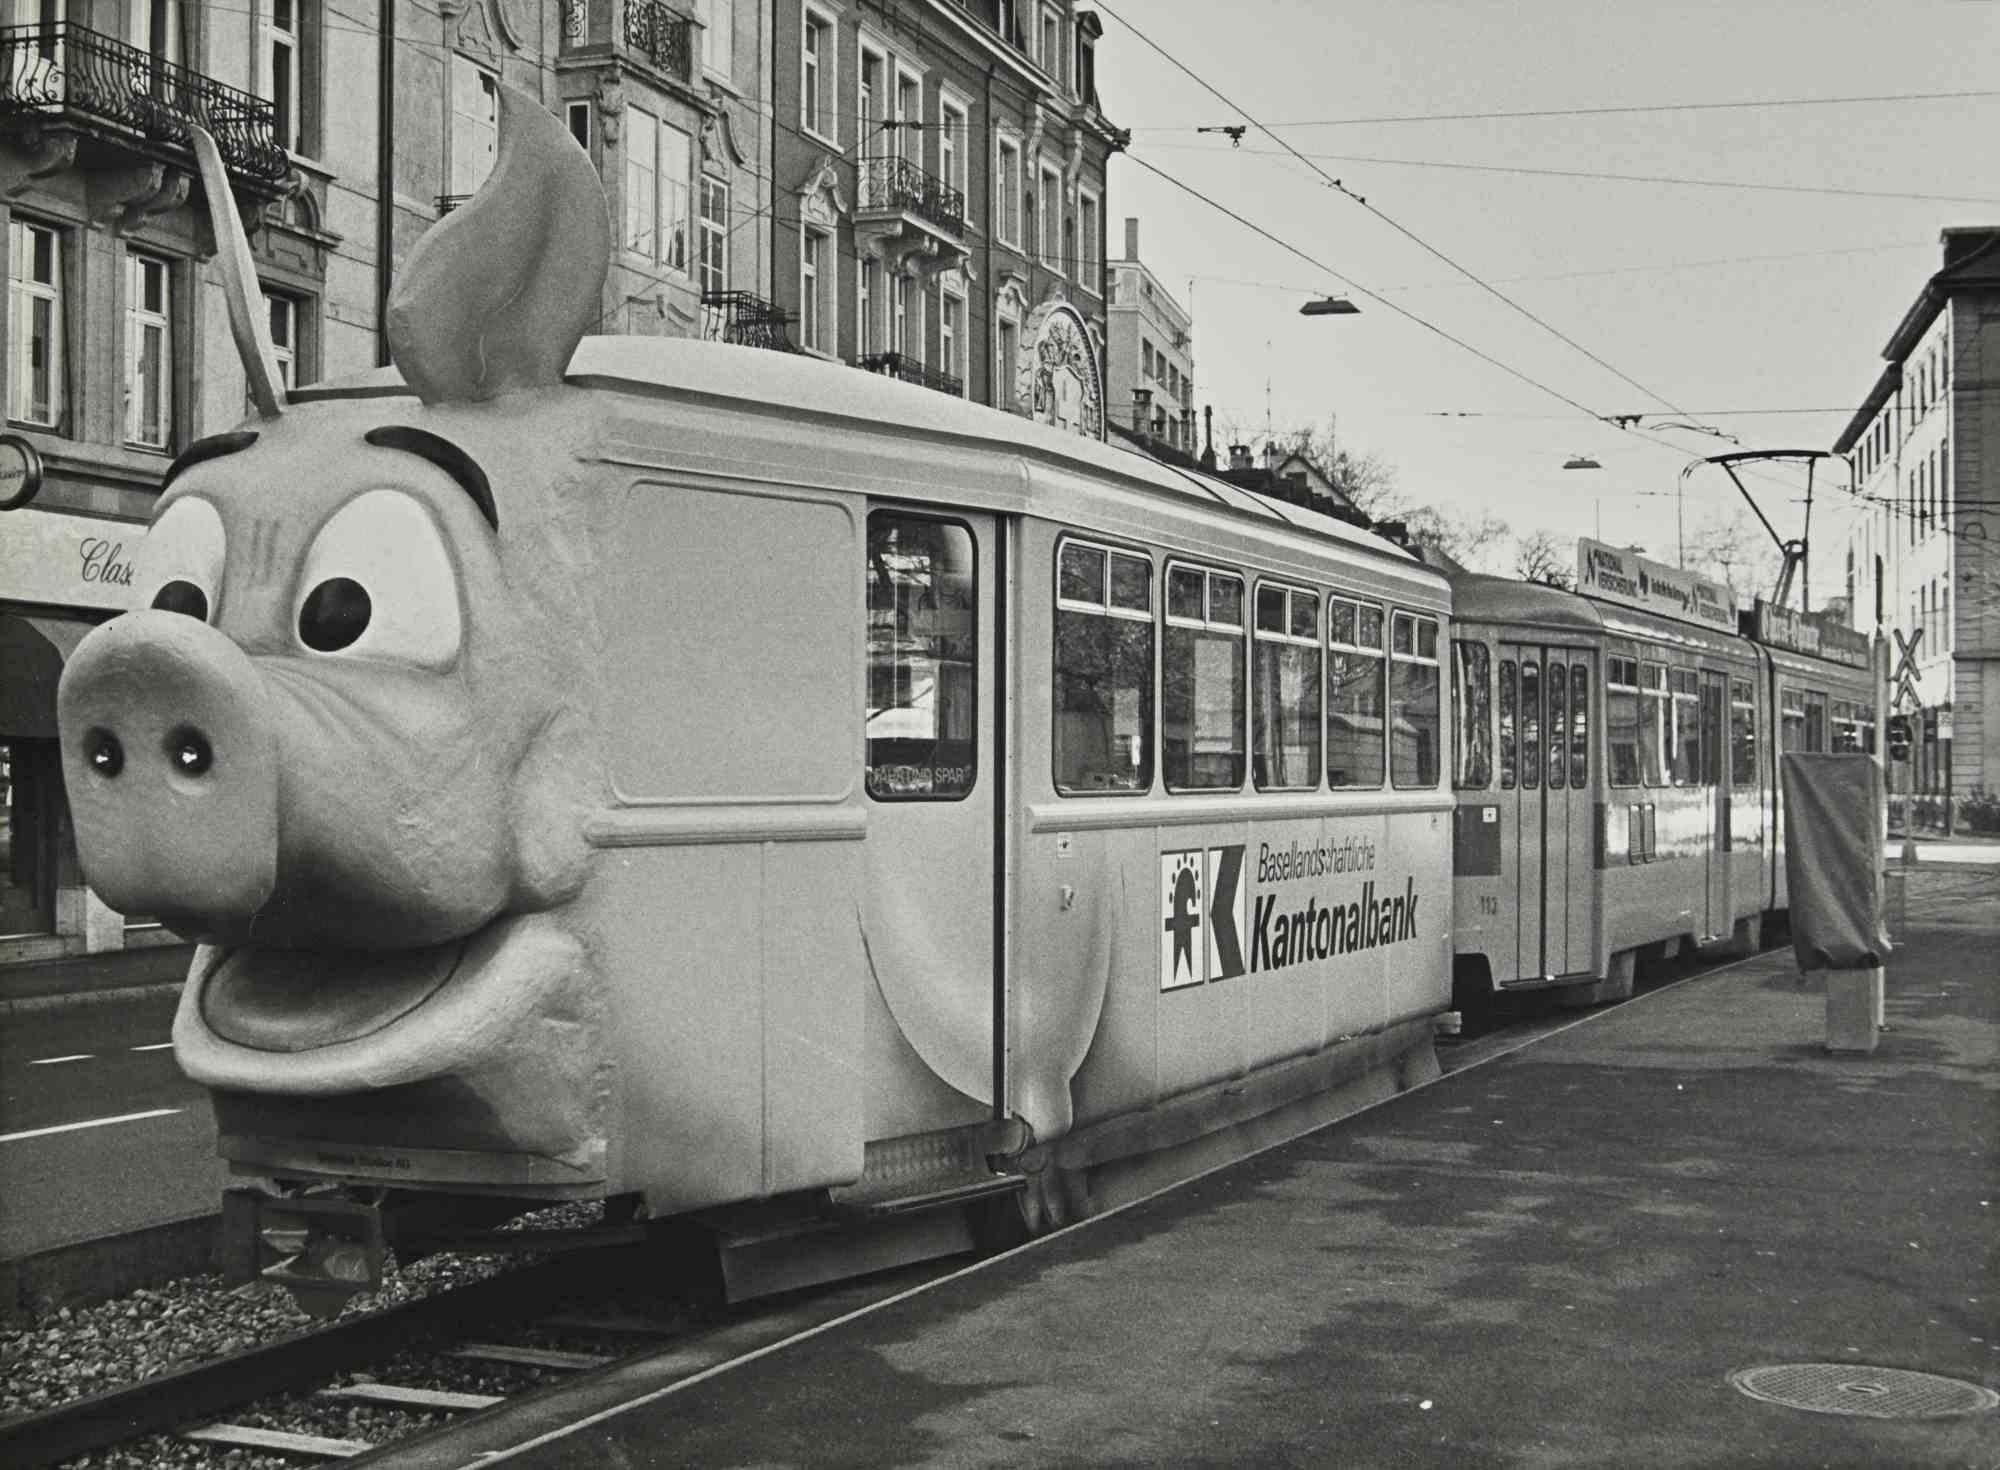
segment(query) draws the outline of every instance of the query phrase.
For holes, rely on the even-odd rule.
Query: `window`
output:
[[[1541,744],[1544,698],[1540,663],[1532,659],[1523,659],[1520,668],[1519,720],[1520,736],[1520,785],[1523,790],[1537,790],[1541,784]]]
[[[1828,749],[1827,696],[1821,691],[1805,690],[1804,695],[1804,750],[1814,753],[1825,753]]]
[[[1548,753],[1547,786],[1553,791],[1567,786],[1567,725],[1568,703],[1567,667],[1560,657],[1550,657],[1546,667],[1547,691],[1547,749]]]
[[[671,270],[685,272],[690,271],[690,237],[692,136],[684,130],[663,122],[659,126],[658,193],[659,217],[657,238],[659,262]]]
[[[1380,607],[1336,598],[1328,598],[1327,743],[1328,781],[1332,787],[1376,787],[1383,784],[1385,752],[1386,661],[1384,655],[1384,619]]]
[[[1587,664],[1576,663],[1571,666],[1569,695],[1571,711],[1570,760],[1570,786],[1581,790],[1587,785],[1589,774],[1589,714],[1588,710],[1589,674]]]
[[[1243,781],[1245,696],[1243,581],[1233,574],[1183,566],[1168,567],[1162,667],[1162,740],[1165,782],[1169,790],[1238,789]]]
[[[878,319],[881,300],[879,288],[881,264],[878,258],[868,254],[858,262],[857,283],[857,340],[859,353],[865,356],[881,351],[881,333]]]
[[[891,327],[890,350],[900,354],[914,355],[914,349],[922,343],[922,297],[917,282],[898,272],[893,279],[894,294]]]
[[[127,368],[125,385],[127,442],[163,450],[172,439],[173,396],[172,392],[173,348],[171,329],[171,268],[167,261],[128,251],[126,279]]]
[[[1736,789],[1746,789],[1756,784],[1756,764],[1755,703],[1752,683],[1733,678],[1730,683],[1731,723],[1731,782]]]
[[[1780,753],[1807,750],[1804,740],[1806,718],[1803,692],[1787,687],[1780,693]]]
[[[963,110],[941,102],[939,137],[939,176],[949,188],[963,192],[965,188],[962,147],[966,134],[966,115]]]
[[[702,23],[702,64],[708,71],[727,77],[733,70],[734,0],[698,0],[698,16]]]
[[[270,0],[269,19],[264,28],[265,50],[265,98],[273,104],[276,141],[285,148],[298,153],[305,150],[301,102],[301,81],[302,31],[298,0]]]
[[[181,0],[135,0],[131,11],[133,24],[131,43],[158,63],[182,64],[186,61]],[[280,1],[286,11],[287,33],[291,33],[295,22],[287,5]],[[165,79],[156,67],[153,83],[157,86]],[[282,143],[287,136],[281,127],[278,134]]]
[[[940,326],[940,367],[943,372],[959,380],[958,396],[964,396],[963,329],[965,306],[963,299],[945,292],[941,301]]]
[[[1079,258],[1076,236],[1076,221],[1073,214],[1065,212],[1063,216],[1061,253],[1055,268],[1067,276],[1076,276]]]
[[[1635,786],[1641,783],[1640,749],[1642,742],[1642,723],[1640,713],[1639,667],[1637,659],[1613,653],[1606,657],[1606,719],[1609,784],[1613,786]]]
[[[1667,670],[1661,665],[1648,662],[1640,665],[1641,682],[1640,686],[1641,708],[1640,735],[1641,772],[1644,783],[1649,786],[1663,786],[1668,784],[1666,773],[1671,765],[1672,727],[1671,705],[1667,683]]]
[[[726,183],[704,176],[700,180],[701,213],[700,224],[699,285],[703,294],[724,292],[728,289],[728,251],[730,192]]]
[[[1099,246],[1100,242],[1099,205],[1095,196],[1079,193],[1079,216],[1078,232],[1080,249],[1078,279],[1090,291],[1097,293],[1101,262]]]
[[[657,222],[656,183],[658,124],[652,115],[634,106],[627,106],[624,133],[626,158],[625,181],[625,249],[655,259]]]
[[[587,151],[591,148],[592,103],[585,101],[566,103],[566,118],[568,129],[578,145]]]
[[[1147,791],[1152,782],[1153,642],[1151,563],[1146,557],[1076,540],[1059,545],[1054,636],[1054,783],[1063,794]]]
[[[896,78],[895,119],[899,124],[895,137],[895,150],[901,158],[915,166],[922,166],[922,121],[921,84],[919,79],[899,71]]]
[[[834,99],[834,29],[832,20],[808,9],[803,20],[800,124],[805,130],[833,142],[835,129],[832,111]]]
[[[1516,716],[1518,697],[1518,675],[1515,661],[1503,659],[1500,663],[1499,685],[1497,703],[1498,749],[1500,772],[1500,789],[1515,790],[1517,783],[1517,739]]]
[[[1020,190],[1021,186],[1020,151],[1017,145],[1003,136],[997,143],[997,203],[998,209],[997,234],[1002,243],[1017,246],[1021,244],[1020,227]]]
[[[1075,90],[1078,97],[1092,106],[1097,105],[1094,69],[1094,45],[1079,32],[1076,59]]]
[[[267,308],[270,335],[282,385],[288,390],[298,385],[298,333],[299,303],[292,297],[266,292],[263,297]]]
[[[1453,783],[1457,789],[1485,789],[1492,780],[1492,727],[1493,719],[1490,651],[1486,643],[1470,640],[1454,640],[1453,691],[1456,712]]]
[[[885,140],[884,118],[886,58],[881,54],[863,46],[859,52],[857,149],[862,159],[857,178],[863,207],[874,207],[879,193],[887,182],[872,165],[872,161],[886,156],[890,145]]]
[[[1318,595],[1310,590],[1260,583],[1256,595],[1254,682],[1254,776],[1258,789],[1313,789],[1320,783],[1322,683]]]
[[[867,586],[868,685],[866,719],[868,795],[876,799],[957,799],[972,791],[977,775],[976,715],[978,676],[974,540],[963,524],[877,510],[868,517]]]
[[[9,264],[10,286],[8,309],[10,395],[9,418],[20,422],[54,428],[61,424],[66,406],[65,381],[66,370],[61,236],[57,231],[15,217],[9,225]]]
[[[498,83],[495,78],[457,55],[451,58],[452,88],[451,184],[449,194],[466,197],[476,192],[492,170],[497,154]]]
[[[1061,183],[1059,173],[1045,167],[1041,172],[1040,213],[1040,261],[1045,266],[1060,270]]]
[[[1061,17],[1057,11],[1046,8],[1041,11],[1039,61],[1043,69],[1059,81],[1062,74]]]
[[[1438,651],[1438,620],[1398,611],[1393,624],[1390,709],[1392,730],[1391,769],[1393,783],[1399,787],[1434,787],[1440,778],[1440,669]]]
[[[1669,764],[1673,786],[1700,784],[1702,767],[1699,726],[1699,677],[1696,671],[1687,669],[1670,670],[1673,712]]]
[[[804,346],[817,351],[827,350],[824,332],[826,315],[821,297],[825,258],[831,253],[829,236],[807,227],[802,233],[801,250],[800,307],[801,340]]]
[[[995,367],[998,390],[994,396],[999,407],[1011,411],[1018,411],[1017,377],[1018,367],[1019,327],[1015,321],[1003,318],[998,323],[996,338],[996,360]]]

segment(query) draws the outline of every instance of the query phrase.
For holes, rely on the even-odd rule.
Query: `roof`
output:
[[[1550,585],[1468,572],[1451,574],[1455,618],[1459,620],[1531,625],[1596,634],[1603,632],[1603,619],[1597,605],[1578,595]]]

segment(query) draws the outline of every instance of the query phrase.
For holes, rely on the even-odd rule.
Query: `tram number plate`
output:
[[[1480,914],[1498,916],[1499,910],[1499,902],[1497,896],[1491,895],[1479,895],[1478,900]]]

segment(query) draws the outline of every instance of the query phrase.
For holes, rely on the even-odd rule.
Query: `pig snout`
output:
[[[121,912],[154,915],[191,937],[204,937],[214,924],[246,920],[260,910],[274,887],[278,849],[277,766],[269,697],[250,659],[228,638],[195,617],[148,609],[124,615],[88,634],[67,664],[57,692],[62,761],[82,867],[89,883],[107,903]]]

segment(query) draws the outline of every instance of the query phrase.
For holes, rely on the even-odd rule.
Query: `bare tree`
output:
[[[1687,537],[1683,559],[1686,569],[1727,584],[1739,598],[1773,595],[1782,566],[1782,557],[1767,531],[1751,516],[1741,510],[1715,515],[1696,524]]]
[[[1569,591],[1575,591],[1574,559],[1566,556],[1553,535],[1545,530],[1538,530],[1518,540],[1515,551],[1513,574],[1523,580],[1540,583]]]

